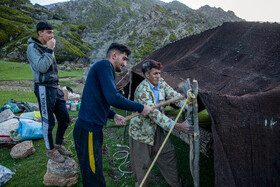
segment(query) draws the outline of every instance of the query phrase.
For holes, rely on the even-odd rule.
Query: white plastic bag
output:
[[[0,166],[0,186],[2,186],[8,181],[11,179],[13,174],[16,174],[9,169],[1,165]]]

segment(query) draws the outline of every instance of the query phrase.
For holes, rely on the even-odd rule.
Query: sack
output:
[[[15,141],[21,141],[25,140],[38,139],[43,138],[43,134],[42,127],[41,123],[31,120],[24,119],[26,120],[20,120],[18,128],[12,131],[10,131],[10,137]]]
[[[14,113],[9,109],[8,109],[4,110],[4,111],[0,113],[0,123],[1,123],[8,120],[13,118],[14,117],[15,117]]]
[[[9,147],[9,146],[17,144],[18,142],[13,141],[10,136],[10,131],[11,131],[17,128],[19,123],[17,119],[12,118],[4,121],[0,123],[0,146],[2,146]]]

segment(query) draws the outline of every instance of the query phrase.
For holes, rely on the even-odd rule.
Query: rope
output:
[[[117,86],[122,80],[123,82],[123,80],[131,71],[132,70],[128,70],[128,72],[124,75],[126,76],[122,76],[124,77],[115,85]]]
[[[192,89],[189,89],[187,92],[187,99],[186,100],[187,104],[191,103],[191,100],[196,98],[195,94],[193,92],[192,94]]]
[[[67,149],[69,152],[70,150],[70,149],[73,145],[74,147],[74,142],[72,140],[68,140],[64,139],[66,142],[70,142],[70,144]],[[65,137],[67,138],[73,131],[73,128]]]
[[[133,173],[129,171],[125,171],[121,169],[121,166],[126,165],[130,162],[128,160],[127,162],[129,155],[129,151],[123,150],[119,151],[118,151],[113,154],[113,157],[117,160],[124,159],[124,161],[118,166],[118,170],[121,172],[121,176],[117,179],[121,179],[125,174],[129,174]],[[121,148],[121,147],[129,149],[129,147],[125,145],[116,144],[116,146]],[[116,157],[117,154],[121,154],[119,153],[125,153],[125,155],[121,157]]]

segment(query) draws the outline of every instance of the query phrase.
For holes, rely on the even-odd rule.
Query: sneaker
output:
[[[66,148],[64,146],[55,144],[54,147],[61,155],[70,156],[74,156],[74,154],[70,151],[66,150]]]
[[[48,151],[47,153],[47,157],[52,160],[56,162],[62,163],[65,162],[65,158],[57,151],[59,150],[54,150],[56,151]]]

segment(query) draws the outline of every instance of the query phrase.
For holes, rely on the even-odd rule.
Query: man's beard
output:
[[[118,72],[121,72],[122,71],[119,66],[116,66],[116,70],[114,71]]]
[[[115,63],[116,68],[115,71],[117,72],[121,72],[123,70],[119,67],[121,67],[120,62],[117,60]]]

